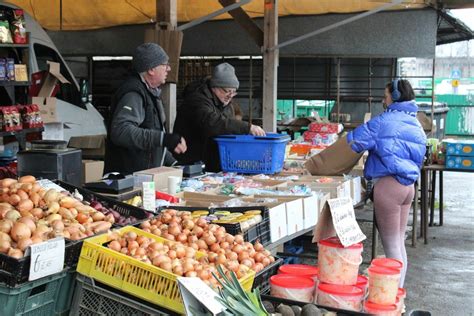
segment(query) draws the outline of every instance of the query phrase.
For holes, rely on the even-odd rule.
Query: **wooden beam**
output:
[[[264,5],[264,34],[263,57],[263,129],[267,132],[276,132],[276,116],[277,94],[277,72],[279,60],[279,49],[270,50],[269,48],[276,47],[278,43],[278,0],[265,0]]]
[[[177,25],[177,0],[156,0],[156,19],[157,27],[167,30],[172,30],[176,29]],[[161,97],[165,108],[166,118],[166,125],[168,132],[173,130],[174,123],[176,116],[177,99],[176,88],[176,84],[172,83],[167,83],[162,87],[162,92]]]
[[[254,41],[258,47],[263,47],[263,40],[264,36],[263,32],[259,26],[255,23],[241,7],[237,8],[228,12],[234,19],[249,35]],[[231,5],[237,2],[236,0],[219,0],[220,4],[224,7]]]

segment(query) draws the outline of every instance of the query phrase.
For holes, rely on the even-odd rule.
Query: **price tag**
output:
[[[328,202],[329,206],[332,217],[332,221],[337,234],[342,244],[346,247],[355,244],[367,238],[362,232],[356,220],[352,203],[352,199],[348,197],[343,197],[345,198],[329,199]]]
[[[30,246],[30,259],[31,257],[30,266],[29,281],[35,280],[43,277],[57,273],[63,270],[65,251],[65,241],[63,237],[52,239],[41,243],[35,244]]]
[[[156,210],[155,187],[155,183],[153,182],[143,182],[142,185],[143,206],[144,209],[150,211],[155,212]]]
[[[209,311],[212,315],[218,315],[226,309],[217,299],[216,301],[217,293],[213,290],[199,278],[195,277],[177,277],[179,287],[183,300],[187,315],[193,315],[197,312],[201,312],[204,314]]]
[[[43,188],[48,190],[49,189],[54,189],[60,192],[64,191],[68,191],[48,179],[42,179],[37,181],[37,183]]]

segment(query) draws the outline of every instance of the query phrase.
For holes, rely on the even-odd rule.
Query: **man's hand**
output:
[[[266,136],[266,134],[264,130],[260,127],[255,125],[251,125],[250,130],[250,134],[251,134],[255,136]]]
[[[187,151],[187,147],[185,139],[181,137],[180,143],[178,144],[174,150],[175,153],[177,154],[181,154],[186,152]]]

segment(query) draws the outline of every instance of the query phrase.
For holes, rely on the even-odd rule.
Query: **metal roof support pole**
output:
[[[156,22],[160,28],[167,30],[172,30],[176,29],[177,23],[177,0],[156,0]],[[168,131],[172,131],[176,115],[177,102],[176,83],[166,83],[162,88],[162,92],[161,96],[165,108],[166,118],[166,127]]]
[[[338,56],[337,61],[337,72],[336,70],[337,75],[337,79],[336,83],[337,85],[337,89],[336,93],[337,93],[336,97],[337,107],[337,118],[336,122],[339,123],[340,121],[340,72],[341,64],[341,60]]]
[[[353,22],[360,19],[371,15],[390,8],[397,5],[401,4],[404,0],[392,0],[391,2],[383,5],[372,10],[367,11],[363,13],[359,14],[333,24],[303,35],[281,43],[273,47],[267,48],[270,50],[276,50],[301,41],[314,36],[336,28],[343,25]]]
[[[435,132],[434,127],[434,111],[435,91],[435,66],[436,58],[433,58],[432,69],[432,79],[431,77],[432,83],[431,103],[431,137],[435,137],[433,133]],[[436,126],[437,130],[438,129],[442,128],[442,126]]]
[[[185,24],[181,25],[176,29],[179,31],[183,31],[187,29],[198,25],[209,20],[213,19],[213,18],[223,14],[247,4],[253,0],[241,0],[241,1],[225,7],[209,14],[205,16],[198,18]]]
[[[278,40],[278,0],[265,0],[264,5],[264,46],[262,47],[263,53],[263,104],[262,108],[263,114],[263,129],[267,132],[276,132],[277,123],[276,123],[277,87],[277,75],[279,59],[279,49],[269,50],[269,48],[277,46]]]

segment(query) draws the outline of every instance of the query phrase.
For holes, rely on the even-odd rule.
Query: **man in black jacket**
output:
[[[215,67],[211,78],[207,78],[203,80],[191,83],[185,88],[183,96],[184,100],[183,104],[178,108],[177,113],[174,130],[185,138],[187,142],[188,148],[187,152],[175,155],[180,164],[191,164],[198,161],[204,161],[207,171],[217,172],[221,170],[218,148],[217,144],[213,138],[219,135],[228,134],[250,134],[258,136],[264,136],[265,132],[258,126],[239,120],[235,118],[234,110],[231,104],[232,99],[237,93],[239,82],[235,74],[234,67],[227,63],[222,63]]]
[[[105,160],[105,173],[116,171],[125,174],[130,174],[136,171],[162,166],[173,166],[176,162],[170,152],[177,154],[184,153],[187,149],[185,140],[177,134],[167,133],[165,126],[165,114],[160,95],[161,91],[159,87],[165,83],[167,75],[170,70],[167,53],[158,45],[154,43],[144,43],[136,48],[132,62],[134,73],[129,76],[116,92],[112,101],[111,112],[112,116],[107,128],[108,133]]]

